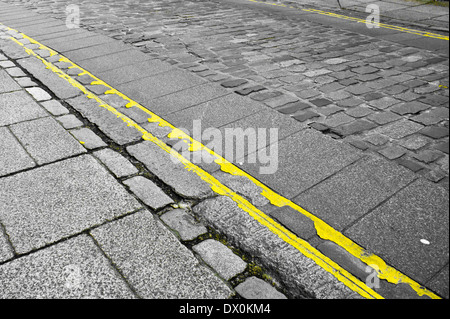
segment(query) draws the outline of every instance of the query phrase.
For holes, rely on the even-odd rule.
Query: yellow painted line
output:
[[[376,28],[382,28],[394,30],[406,33],[414,34],[426,37],[432,38],[449,41],[449,36],[447,36],[435,33],[406,28],[398,26],[380,23],[368,22]],[[301,9],[289,6],[289,8],[300,10],[305,12],[309,12],[327,16],[335,18],[353,21],[357,23],[364,23],[364,24],[368,23],[367,20],[343,15],[331,12],[324,11],[315,9]],[[269,5],[275,6],[286,7],[286,5],[275,3],[261,1],[255,0],[247,0],[251,2]]]
[[[230,174],[245,177],[262,189],[261,194],[277,207],[288,206],[310,218],[314,223],[318,236],[325,240],[330,240],[345,249],[354,256],[373,268],[380,279],[384,279],[393,284],[407,283],[420,296],[426,295],[431,298],[438,299],[441,298],[387,264],[378,256],[371,254],[320,219],[291,201],[276,193],[252,176],[243,171],[228,161],[168,122],[107,84],[84,69],[58,53],[24,34],[20,33],[24,38],[29,40],[33,44],[38,44],[40,50],[48,50],[51,56],[59,55],[59,62],[66,62],[72,64],[71,68],[78,68],[83,72],[79,74],[87,74],[95,80],[92,84],[106,86],[109,90],[104,94],[115,94],[128,101],[126,108],[135,107],[145,112],[149,115],[148,121],[157,123],[161,126],[172,128],[167,137],[181,139],[188,143],[190,152],[205,151],[216,158],[214,162],[221,166],[221,170]],[[10,37],[12,41],[23,47],[28,54],[40,60],[46,67],[84,93],[86,97],[93,99],[102,107],[114,114],[129,126],[133,127],[141,133],[144,140],[153,142],[163,150],[169,153],[183,163],[186,169],[195,173],[203,180],[208,183],[213,191],[219,195],[226,196],[232,199],[238,206],[280,238],[314,261],[325,270],[332,274],[345,285],[365,298],[371,298],[382,299],[382,296],[308,243],[294,234],[265,214],[244,198],[221,183],[211,175],[187,159],[133,121],[102,100],[77,81],[60,69],[40,56],[13,37]],[[9,30],[19,31],[10,28]]]

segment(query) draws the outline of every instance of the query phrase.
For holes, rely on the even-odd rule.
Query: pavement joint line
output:
[[[91,231],[103,226],[111,222],[117,221],[137,213],[148,209],[144,207],[140,207],[121,215],[113,218],[109,220],[106,220],[98,224],[96,224],[72,234],[68,235],[50,243],[48,243],[40,247],[31,249],[32,250],[22,253],[16,253],[15,248],[9,238],[9,234],[6,232],[6,228],[0,222],[0,234],[2,229],[3,229],[7,237],[8,242],[13,250],[14,256],[4,261],[0,262],[0,266],[9,262],[32,254],[36,252],[41,251],[49,247],[54,246],[83,234],[87,234],[89,237]]]
[[[365,19],[362,19],[343,15],[331,12],[324,11],[316,9],[300,9],[292,6],[288,6],[284,4],[276,3],[254,0],[248,0],[248,1],[261,4],[277,6],[300,10],[305,12],[309,12],[336,18],[340,19],[349,20],[359,23],[370,24],[376,27],[394,30],[406,33],[418,35],[426,37],[449,41],[449,36],[447,36],[435,33],[402,27],[394,25],[373,22],[369,22]]]
[[[349,288],[364,297],[382,299],[382,296],[332,260],[320,252],[306,241],[298,237],[258,209],[247,200],[221,183],[211,175],[185,158],[162,141],[155,137],[129,118],[119,112],[114,108],[107,104],[77,81],[40,56],[13,37],[8,38],[23,47],[28,54],[37,58],[49,69],[71,84],[85,94],[88,98],[93,99],[109,111],[141,133],[143,139],[152,142],[176,158],[184,165],[186,169],[192,171],[209,184],[212,190],[219,195],[227,196],[237,203],[239,207],[286,242],[314,261],[325,270],[332,274]],[[426,295],[435,299],[441,298],[413,280],[387,264],[379,257],[368,253],[361,247],[314,215],[287,199],[276,193],[252,176],[241,170],[233,164],[207,148],[199,142],[194,140],[188,135],[160,117],[107,84],[60,54],[35,40],[9,27],[9,30],[15,31],[32,43],[39,45],[40,49],[44,49],[50,51],[50,57],[58,53],[60,57],[59,62],[65,62],[70,63],[95,79],[98,83],[111,89],[104,94],[115,94],[128,101],[127,108],[136,107],[150,115],[149,122],[157,122],[161,126],[169,126],[173,131],[168,134],[168,138],[177,138],[189,141],[189,148],[191,152],[203,150],[216,158],[215,163],[221,166],[221,170],[229,174],[245,177],[262,189],[261,195],[267,198],[276,207],[288,206],[301,213],[313,221],[318,235],[322,239],[332,241],[366,264],[374,266],[380,279],[384,279],[394,284],[406,283],[420,296]]]

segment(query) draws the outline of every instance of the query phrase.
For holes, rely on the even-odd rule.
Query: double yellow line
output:
[[[157,123],[161,126],[171,128],[168,137],[181,139],[187,142],[190,152],[205,151],[215,158],[215,162],[220,166],[222,171],[237,176],[243,176],[262,189],[261,195],[268,199],[272,205],[279,207],[288,206],[312,220],[315,226],[318,236],[325,240],[329,240],[335,243],[366,264],[371,266],[376,271],[379,278],[384,279],[393,284],[407,283],[420,296],[424,295],[431,298],[440,299],[439,297],[416,282],[385,263],[380,257],[368,253],[361,247],[317,217],[291,201],[278,194],[259,181],[188,135],[135,101],[126,96],[89,72],[52,49],[16,30],[7,28],[16,32],[33,44],[37,44],[40,50],[46,50],[50,53],[50,57],[59,56],[58,62],[65,62],[71,65],[68,69],[77,68],[82,71],[78,75],[87,74],[95,80],[90,85],[103,85],[109,89],[105,93],[119,96],[128,102],[126,108],[138,108],[149,115],[148,121]],[[114,114],[129,126],[134,128],[140,132],[144,140],[153,142],[163,150],[175,157],[189,170],[195,173],[203,180],[208,183],[213,191],[219,195],[226,196],[232,199],[238,206],[280,238],[314,261],[325,270],[329,272],[349,288],[366,298],[374,299],[382,299],[383,297],[360,280],[309,244],[308,242],[298,237],[257,208],[247,200],[221,183],[210,174],[194,164],[140,126],[135,122],[106,103],[99,97],[90,91],[80,83],[50,62],[43,58],[12,36],[11,40],[23,47],[28,54],[38,59],[50,70],[84,93],[86,97],[94,100],[102,107]]]
[[[291,6],[286,5],[281,3],[277,3],[254,0],[247,0],[251,2],[269,5],[283,7],[300,10],[305,12],[309,12],[327,16],[339,19],[347,20],[359,23],[369,24],[376,28],[380,28],[389,29],[401,32],[418,35],[425,37],[432,38],[449,41],[449,36],[447,36],[430,32],[413,29],[392,25],[368,21],[364,19],[357,18],[326,11],[314,9],[301,9]]]

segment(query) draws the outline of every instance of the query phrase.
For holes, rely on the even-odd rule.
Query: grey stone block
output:
[[[0,180],[0,217],[13,245],[18,253],[25,253],[49,244],[140,208],[140,204],[91,156],[84,155],[4,178]]]
[[[199,254],[203,261],[212,267],[220,276],[226,280],[228,280],[243,272],[246,269],[247,265],[240,257],[236,255],[227,247],[223,244],[217,241],[212,239],[208,239],[192,247],[195,252]]]
[[[400,139],[410,135],[417,132],[424,127],[420,124],[416,123],[406,119],[400,120],[373,130],[373,133],[380,133],[395,139]]]
[[[92,230],[92,234],[102,248],[124,275],[140,296],[153,299],[184,298],[198,299],[203,298],[228,298],[232,293],[231,289],[210,270],[199,263],[193,254],[183,245],[178,240],[173,234],[147,211],[142,211]]]
[[[0,298],[5,299],[95,299],[101,298],[112,299],[136,298],[122,277],[115,271],[108,260],[94,243],[92,239],[85,235],[81,235],[58,244],[14,260],[0,266]]]
[[[162,208],[167,205],[173,203],[173,200],[168,196],[156,185],[148,179],[142,176],[138,176],[125,180],[124,182],[136,196],[140,198],[143,202],[154,210]]]
[[[90,150],[98,148],[107,146],[107,144],[97,135],[94,132],[87,128],[83,128],[79,129],[75,129],[70,131],[70,132],[86,149]]]
[[[161,216],[161,220],[177,233],[181,240],[188,241],[192,240],[203,234],[208,232],[207,228],[202,224],[196,221],[193,216],[192,216],[182,209],[175,209],[165,213]]]
[[[272,286],[268,283],[263,280],[253,276],[246,279],[245,281],[241,283],[235,288],[236,292],[240,294],[243,298],[248,299],[287,299],[286,296],[279,292]]]
[[[0,127],[0,145],[2,146],[0,149],[0,176],[6,175],[17,171],[32,167],[36,165],[32,158],[31,158],[17,140],[10,132],[6,127]]]
[[[64,80],[57,74],[46,68],[46,66],[40,61],[33,57],[18,60],[19,64],[52,91],[58,98],[63,99],[74,97],[81,94],[81,91],[73,86],[68,82]]]
[[[26,88],[26,91],[32,95],[34,99],[40,102],[42,101],[46,101],[51,99],[51,96],[45,91],[41,88],[37,87],[32,87],[30,88]]]
[[[0,94],[0,126],[10,125],[16,123],[20,122],[34,119],[42,117],[48,116],[48,113],[35,102],[29,95],[22,91],[17,92]]]
[[[184,165],[171,155],[152,142],[147,141],[127,147],[128,152],[138,160],[144,164],[148,169],[165,183],[174,189],[174,191],[183,196],[191,198],[205,198],[212,195],[212,191],[208,183],[204,181],[195,173],[186,169]]]
[[[49,100],[51,101],[46,101],[41,103],[42,106],[49,112],[53,115],[56,116],[64,115],[69,113],[69,112],[65,107],[61,105],[61,103],[55,100]]]
[[[95,152],[92,154],[96,157],[112,171],[115,176],[119,178],[135,174],[139,172],[137,168],[133,165],[124,157],[121,154],[110,149],[105,149]]]
[[[59,123],[67,130],[76,128],[80,127],[84,125],[83,122],[78,119],[75,115],[71,114],[66,114],[68,115],[63,115],[59,117],[56,118]]]
[[[38,119],[27,122],[18,123],[11,126],[11,130],[31,156],[35,159],[38,164],[43,164],[86,152],[86,150],[59,124],[52,118],[48,117],[46,118]]]
[[[142,138],[142,134],[135,128],[127,125],[127,123],[105,108],[100,106],[99,103],[84,96],[73,98],[66,101],[91,122],[97,125],[101,131],[117,143],[121,145],[140,140]]]
[[[27,75],[19,68],[17,67],[11,67],[13,68],[9,68],[5,69],[8,74],[13,77],[23,77]]]

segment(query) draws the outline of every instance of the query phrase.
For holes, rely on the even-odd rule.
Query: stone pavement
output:
[[[80,4],[83,29],[66,30],[64,1],[28,1],[34,12],[5,2],[27,3],[27,1],[1,1],[0,23],[16,29],[59,52],[104,81],[178,127],[191,128],[193,120],[201,119],[203,127],[279,128],[279,168],[275,176],[259,174],[260,163],[251,164],[239,158],[240,167],[286,198],[290,199],[389,264],[441,296],[448,298],[448,56],[438,43],[433,51],[407,45],[403,39],[371,37],[362,32],[349,32],[328,24],[303,20],[297,14],[251,8],[249,2],[235,10],[236,1],[147,1],[143,3],[115,2],[113,7],[96,0],[87,2],[70,1]],[[225,196],[215,197],[209,186],[197,176],[170,161],[168,155],[92,101],[7,38],[11,35],[67,72],[108,103],[170,144],[170,140],[147,121],[147,116],[104,93],[108,89],[93,85],[91,78],[74,70],[13,32],[1,41],[0,81],[2,145],[1,186],[2,259],[0,280],[5,284],[4,296],[96,296],[166,298],[247,296],[242,283],[255,288],[255,275],[264,280],[271,298],[282,297],[269,283],[289,297],[352,298],[358,295],[310,260],[261,226]],[[311,222],[287,206],[276,208],[248,183],[221,172],[219,165],[205,167],[215,178],[245,196],[265,212],[362,280],[366,278],[364,267],[319,233]],[[388,298],[418,296],[411,289],[382,281],[381,294]],[[33,291],[32,285],[56,288]],[[92,276],[80,281],[78,274],[87,272]],[[178,260],[180,264],[168,263],[165,257]],[[180,242],[163,224],[175,230]],[[445,40],[423,38],[424,42]],[[237,255],[220,243],[225,242]],[[41,274],[37,280],[30,272]]]
[[[28,57],[20,46],[8,45],[10,35],[0,25],[0,77],[0,113],[1,117],[0,190],[0,298],[165,298],[229,298],[234,297],[284,299],[285,295],[277,291],[269,277],[243,253],[227,244],[223,238],[195,219],[189,211],[189,204],[172,191],[163,187],[148,171],[123,153],[123,149],[85,119],[66,102],[70,98],[81,98],[80,91],[69,92],[66,82]],[[58,98],[52,91],[64,94],[65,99]],[[43,85],[39,78],[51,87]]]

